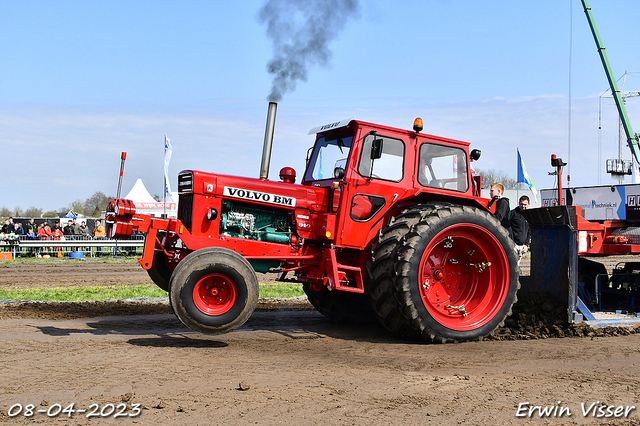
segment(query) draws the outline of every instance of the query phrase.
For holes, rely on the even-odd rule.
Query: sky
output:
[[[180,170],[194,170],[258,178],[268,102],[275,76],[268,71],[286,48],[287,36],[309,30],[325,43],[320,51],[293,50],[297,55],[308,54],[307,69],[297,70],[303,63],[285,62],[284,71],[298,70],[299,81],[280,95],[269,179],[277,180],[280,167],[291,166],[302,177],[306,153],[314,138],[307,132],[314,127],[349,117],[410,130],[415,117],[423,117],[425,133],[466,141],[483,152],[476,168],[501,170],[516,178],[517,147],[538,190],[555,186],[550,159],[552,153],[566,161],[572,187],[614,183],[604,171],[605,158],[618,158],[617,113],[612,98],[604,96],[609,87],[580,0],[542,0],[534,3],[509,0],[470,1],[464,0],[356,0],[186,1],[157,1],[61,2],[0,0],[0,148],[3,154],[0,182],[0,206],[57,210],[99,192],[116,196],[121,152],[127,152],[122,196],[141,178],[151,194],[163,194],[163,145],[165,133],[174,147],[168,175],[174,191]],[[640,89],[640,35],[629,17],[640,16],[638,0],[590,0],[590,6],[620,88],[626,71],[627,107],[632,124],[640,130],[640,97],[630,96]],[[284,13],[269,21],[267,12]],[[624,159],[631,159],[629,148],[623,147]]]

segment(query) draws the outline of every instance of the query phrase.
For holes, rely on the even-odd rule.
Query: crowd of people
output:
[[[95,220],[95,226],[91,229],[84,220],[78,223],[76,218],[67,221],[67,225],[63,227],[56,221],[52,224],[45,220],[37,226],[33,217],[24,225],[20,222],[14,222],[13,217],[8,217],[0,229],[0,234],[6,235],[23,236],[34,239],[53,239],[65,236],[78,236],[92,238],[100,238],[105,236],[105,229],[101,219]]]
[[[521,213],[528,208],[530,204],[530,200],[528,196],[524,195],[519,198],[517,207],[512,210],[510,209],[509,198],[503,197],[504,191],[504,186],[500,183],[494,183],[491,187],[490,191],[491,203],[496,203],[496,210],[493,216],[508,230],[510,238],[514,241],[518,262],[525,253],[529,251],[531,242],[531,231],[528,223]]]
[[[24,225],[18,221],[14,223],[13,218],[8,217],[0,229],[0,236],[11,236],[10,240],[22,238],[44,240],[58,240],[68,237],[80,239],[100,239],[105,237],[105,229],[101,219],[96,219],[94,227],[89,227],[85,221],[78,223],[76,218],[69,219],[65,226],[61,227],[57,220],[51,225],[47,220],[37,225],[33,217]],[[531,231],[528,223],[521,213],[530,206],[530,198],[526,195],[519,197],[518,206],[512,210],[510,208],[509,199],[503,196],[505,187],[500,183],[493,183],[490,190],[491,204],[496,203],[496,210],[493,215],[509,233],[510,238],[514,241],[519,262],[523,254],[530,250],[531,238]]]
[[[0,229],[0,243],[9,244],[17,240],[57,240],[76,239],[80,240],[87,239],[101,239],[105,237],[105,229],[101,219],[95,219],[95,226],[88,226],[86,221],[82,220],[79,224],[76,218],[69,219],[65,226],[61,226],[58,220],[50,220],[46,219],[37,224],[35,219],[31,218],[25,223],[16,221],[10,216],[4,223]],[[34,250],[28,250],[28,255],[34,254]]]

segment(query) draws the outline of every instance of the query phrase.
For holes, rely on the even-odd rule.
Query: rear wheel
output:
[[[257,303],[259,290],[257,278],[253,269],[247,260],[238,254],[228,249],[215,247],[198,250],[188,255],[178,264],[170,280],[170,302],[174,312],[181,322],[193,330],[208,334],[218,334],[227,332],[241,326],[251,315]]]
[[[519,287],[519,270],[513,244],[504,228],[486,212],[474,208],[451,206],[417,206],[404,212],[382,232],[375,255],[372,297],[377,314],[383,325],[397,334],[441,342],[473,340],[492,333],[510,313]]]
[[[310,303],[323,315],[333,321],[341,323],[361,324],[376,320],[364,294],[360,293],[355,293],[337,290],[330,291],[326,286],[322,286],[319,291],[312,290],[310,284],[304,283],[303,288]]]

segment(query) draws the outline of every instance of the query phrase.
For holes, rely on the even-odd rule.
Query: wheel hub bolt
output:
[[[211,296],[216,296],[218,294],[219,290],[217,287],[212,287],[214,288],[211,288],[210,292]]]
[[[449,249],[451,249],[453,246],[453,237],[448,235],[445,241],[444,248]]]
[[[435,279],[440,280],[442,280],[444,277],[444,272],[440,269],[439,269],[435,271],[433,275]]]

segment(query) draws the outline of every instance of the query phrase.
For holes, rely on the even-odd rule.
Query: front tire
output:
[[[239,327],[247,321],[257,304],[259,288],[255,272],[247,260],[237,253],[225,248],[212,247],[195,251],[186,256],[176,267],[170,281],[170,302],[175,314],[183,324],[195,331],[207,334],[218,334],[227,332]]]
[[[170,285],[170,280],[172,273],[167,263],[167,257],[163,251],[155,251],[153,258],[153,262],[150,269],[147,270],[148,275],[157,286],[163,290],[168,292]]]
[[[511,312],[519,285],[519,269],[513,243],[506,230],[489,214],[476,208],[449,205],[431,206],[415,206],[404,212],[383,231],[375,254],[373,287],[372,291],[374,307],[382,324],[396,334],[438,342],[475,340],[492,333]]]

